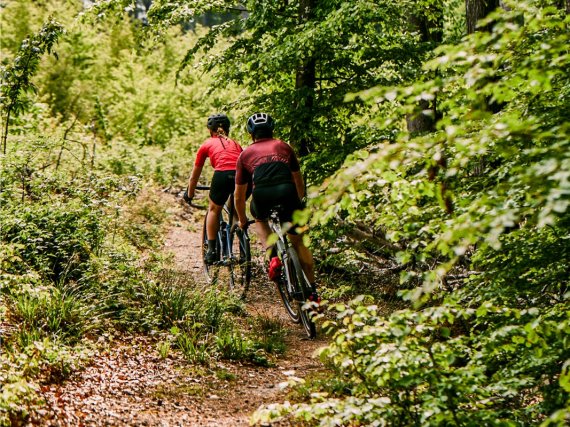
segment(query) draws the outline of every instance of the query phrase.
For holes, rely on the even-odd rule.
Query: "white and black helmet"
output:
[[[254,113],[247,121],[246,128],[248,133],[252,134],[256,134],[260,130],[268,130],[272,131],[274,128],[274,121],[272,117],[268,114],[264,113]]]

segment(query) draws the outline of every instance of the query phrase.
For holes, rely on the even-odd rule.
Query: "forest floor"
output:
[[[280,320],[286,331],[287,352],[275,358],[272,367],[262,367],[243,362],[213,361],[214,366],[206,367],[190,364],[180,353],[172,352],[164,359],[157,348],[158,339],[151,336],[122,336],[109,340],[104,351],[100,352],[85,369],[77,372],[63,383],[44,386],[41,391],[46,404],[34,415],[32,425],[67,426],[247,426],[252,413],[262,405],[286,400],[288,391],[281,386],[292,376],[301,378],[315,374],[326,369],[314,355],[315,351],[327,343],[321,336],[314,340],[308,340],[301,326],[293,324],[289,321],[275,289],[259,268],[248,294],[247,311],[252,316],[266,316]],[[172,257],[175,272],[182,275],[192,275],[195,283],[204,285],[201,255],[201,230],[204,210],[192,210],[167,193],[162,196],[172,219],[164,242],[163,253]]]

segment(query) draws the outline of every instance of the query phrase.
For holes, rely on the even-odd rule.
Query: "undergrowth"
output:
[[[211,366],[223,359],[245,361],[263,366],[270,366],[272,355],[284,352],[283,330],[267,320],[255,319],[256,335],[234,319],[244,316],[243,302],[213,288],[206,290],[196,284],[191,277],[172,271],[169,258],[159,252],[169,217],[152,183],[135,176],[116,176],[94,171],[74,178],[73,186],[69,188],[64,184],[69,176],[64,173],[36,172],[22,188],[13,171],[22,160],[7,156],[1,173],[0,240],[0,426],[25,423],[33,409],[41,405],[39,391],[43,385],[62,381],[96,355],[99,336],[118,337],[124,333],[140,333],[166,337],[156,345],[162,358],[172,351],[181,352],[190,363]],[[31,170],[35,164],[29,159]]]

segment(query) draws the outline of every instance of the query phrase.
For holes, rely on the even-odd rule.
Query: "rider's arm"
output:
[[[292,177],[300,200],[301,199],[305,196],[305,187],[303,177],[300,171],[295,171],[297,172],[292,172]]]
[[[188,183],[187,193],[190,198],[193,198],[195,194],[195,190],[203,168],[206,159],[209,155],[209,151],[208,140],[201,145],[196,155],[196,158],[192,172],[190,177]]]
[[[236,184],[234,194],[234,199],[235,207],[238,217],[240,226],[244,228],[247,223],[246,206],[246,197],[248,184]]]
[[[193,169],[190,177],[188,182],[188,186],[187,193],[190,198],[193,198],[195,194],[195,190],[200,176],[203,168],[203,166],[201,166],[195,165]]]

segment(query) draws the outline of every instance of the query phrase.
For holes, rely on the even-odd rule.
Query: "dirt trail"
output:
[[[43,387],[42,393],[46,401],[45,409],[36,414],[34,425],[67,426],[248,426],[251,413],[261,405],[285,400],[286,392],[279,385],[287,380],[289,376],[304,377],[308,374],[323,369],[321,363],[310,355],[326,343],[321,339],[307,340],[300,326],[290,323],[274,289],[265,279],[253,282],[247,309],[253,315],[263,314],[281,319],[287,330],[287,352],[276,361],[276,366],[269,368],[258,367],[240,363],[217,362],[214,370],[189,364],[180,356],[172,353],[165,359],[160,357],[155,338],[141,336],[125,337],[108,345],[108,349],[96,357],[87,369],[76,374],[63,384]],[[165,194],[164,201],[174,219],[165,240],[164,251],[172,254],[175,268],[179,273],[192,274],[198,281],[203,280],[200,249],[200,230],[204,211],[192,211],[176,201],[171,195]],[[255,274],[261,276],[260,268]]]

